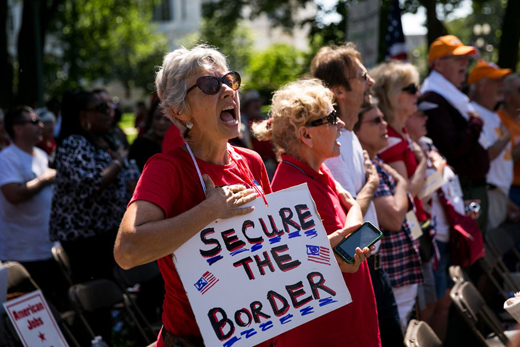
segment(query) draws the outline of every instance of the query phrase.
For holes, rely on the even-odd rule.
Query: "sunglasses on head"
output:
[[[204,93],[208,95],[213,95],[217,94],[220,90],[223,82],[224,83],[235,91],[236,91],[240,88],[241,82],[241,76],[236,72],[232,71],[227,73],[221,77],[210,76],[208,75],[199,77],[194,85],[187,90],[186,95],[196,87],[197,87]]]
[[[419,90],[419,86],[417,84],[413,83],[412,83],[407,86],[401,89],[403,91],[408,93],[412,95],[415,95]]]
[[[39,118],[38,117],[34,117],[29,120],[25,120],[16,122],[13,124],[25,124],[30,123],[34,125],[38,125],[40,122]]]
[[[338,119],[336,110],[332,110],[327,116],[310,122],[307,126],[318,126],[329,123],[333,125],[337,125],[338,123]]]
[[[86,111],[98,112],[103,114],[107,114],[109,110],[109,107],[107,103],[106,102],[102,102],[91,109],[87,109]]]

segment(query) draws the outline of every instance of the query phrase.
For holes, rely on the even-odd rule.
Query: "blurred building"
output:
[[[199,23],[202,18],[202,13],[201,9],[203,2],[212,0],[163,0],[155,8],[153,16],[153,20],[157,23],[159,30],[163,32],[168,36],[170,48],[174,49],[178,47],[181,40],[188,35],[198,31]],[[294,28],[292,34],[288,34],[279,28],[273,28],[268,16],[264,14],[253,21],[247,20],[244,22],[253,31],[254,44],[254,48],[258,50],[262,50],[275,43],[284,43],[291,44],[302,50],[308,50],[308,37],[309,27],[307,26]],[[302,9],[296,14],[297,18],[308,18],[316,14],[316,8],[311,6]],[[249,13],[249,9],[245,8],[245,18]]]
[[[153,21],[158,25],[158,30],[166,34],[169,40],[169,45],[171,49],[179,48],[179,42],[186,36],[197,32],[199,27],[199,23],[202,18],[202,3],[209,0],[162,0],[155,8],[153,15]],[[308,25],[301,28],[298,26],[294,28],[292,34],[288,34],[279,28],[273,28],[268,16],[263,14],[253,21],[245,20],[245,24],[252,30],[254,41],[254,48],[258,50],[264,49],[275,43],[286,43],[291,44],[302,50],[308,50],[308,37],[309,27]],[[21,24],[23,1],[7,0],[8,4],[8,46],[9,52],[12,56],[16,56],[16,46],[18,34]],[[313,6],[309,6],[301,9],[296,15],[297,18],[307,18],[315,15],[317,9]],[[46,41],[46,45],[45,50],[54,49],[57,47],[50,47],[53,43],[52,38],[48,37]],[[249,9],[244,9],[247,16]]]
[[[425,78],[428,74],[427,61],[427,50],[428,52],[427,38],[425,34],[413,34],[411,35],[406,35],[405,37],[408,53],[409,62],[416,66],[421,76],[421,80]]]

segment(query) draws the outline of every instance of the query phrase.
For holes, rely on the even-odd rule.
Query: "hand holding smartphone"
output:
[[[376,242],[381,239],[383,235],[381,231],[377,229],[374,225],[369,222],[364,222],[358,229],[353,232],[334,247],[334,251],[343,259],[349,264],[354,262],[354,256],[356,253],[356,248],[358,247],[362,250],[366,247],[368,248]]]

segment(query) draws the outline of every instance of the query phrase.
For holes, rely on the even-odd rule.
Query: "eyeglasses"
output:
[[[360,78],[364,80],[364,81],[368,81],[369,78],[368,71],[364,71],[361,75],[351,76],[353,77],[349,77],[346,79]]]
[[[325,117],[312,121],[306,125],[309,126],[314,126],[312,127],[318,126],[329,123],[333,125],[337,125],[338,123],[338,119],[336,110],[332,110],[330,114]]]
[[[39,118],[35,117],[34,117],[29,120],[25,120],[16,122],[13,124],[25,124],[30,123],[34,125],[39,125],[40,121]]]
[[[196,87],[197,87],[204,93],[208,95],[213,95],[217,94],[220,90],[223,82],[224,83],[235,91],[237,91],[240,87],[241,83],[241,79],[240,75],[236,72],[232,71],[227,73],[221,77],[210,76],[208,75],[199,77],[194,85],[187,90],[186,95]]]
[[[372,121],[375,125],[379,125],[383,123],[384,119],[384,117],[383,116],[379,116],[370,120],[366,120],[361,122],[362,123],[372,123]]]
[[[408,93],[412,95],[414,95],[420,90],[418,85],[414,83],[412,83],[407,86],[401,89],[403,91]]]
[[[86,109],[85,111],[97,112],[103,114],[107,114],[109,110],[109,107],[107,103],[106,102],[102,102],[94,107],[93,109]]]

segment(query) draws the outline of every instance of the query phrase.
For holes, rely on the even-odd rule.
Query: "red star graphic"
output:
[[[42,342],[46,340],[45,335],[42,333],[40,331],[38,337],[40,338]]]

